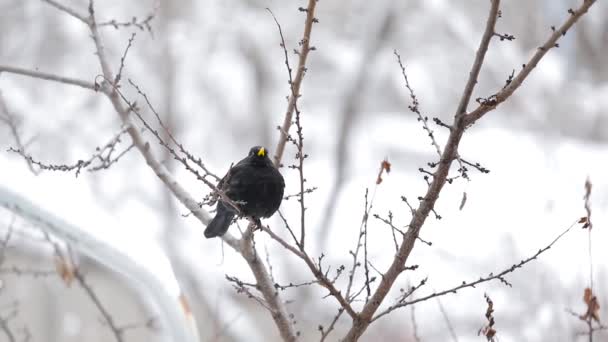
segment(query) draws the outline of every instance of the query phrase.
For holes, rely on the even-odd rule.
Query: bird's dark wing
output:
[[[250,171],[247,165],[239,163],[230,169],[227,175],[224,180],[222,189],[223,189],[228,193],[233,192],[241,188],[246,185],[247,177],[242,177],[250,172]]]
[[[217,189],[222,190],[226,190],[230,183],[230,178],[231,180],[233,173],[234,175],[234,169],[242,167],[242,162],[244,161],[240,161],[237,165],[231,165],[229,169],[222,179],[218,182]]]
[[[246,186],[246,181],[247,177],[243,177],[246,173],[247,175],[249,166],[245,160],[241,160],[240,162],[230,168],[226,174],[220,181],[217,186],[218,190],[224,191],[228,197],[233,198],[232,194],[236,192],[240,192],[242,188]]]

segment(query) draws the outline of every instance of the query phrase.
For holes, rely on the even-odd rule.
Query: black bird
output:
[[[239,212],[230,204],[220,198],[217,205],[217,213],[204,232],[205,238],[210,238],[224,235],[230,225],[232,220],[237,213],[243,216],[248,216],[257,221],[261,218],[269,217],[277,211],[283,198],[285,182],[282,176],[267,155],[267,150],[260,146],[255,146],[250,149],[248,156],[234,165],[220,181],[217,186],[219,190],[224,192],[226,196],[234,202],[239,209]]]

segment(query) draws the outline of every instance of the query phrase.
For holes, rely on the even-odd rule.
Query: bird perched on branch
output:
[[[204,231],[205,238],[210,238],[224,235],[235,215],[251,217],[255,220],[272,216],[279,208],[283,197],[285,184],[282,176],[268,156],[265,147],[255,146],[250,149],[248,156],[234,165],[220,181],[217,187],[232,203],[220,197],[218,201],[216,215]]]

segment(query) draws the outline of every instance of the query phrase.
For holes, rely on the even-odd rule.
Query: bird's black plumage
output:
[[[233,218],[236,214],[253,217],[255,219],[269,217],[277,211],[282,201],[285,183],[282,176],[267,155],[267,150],[259,145],[250,149],[248,156],[233,166],[218,184],[218,188],[239,207],[239,212],[230,204],[219,198],[216,215],[206,228],[204,234],[208,238],[222,236],[227,230]]]

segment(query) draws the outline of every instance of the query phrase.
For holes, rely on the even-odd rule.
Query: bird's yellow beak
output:
[[[266,155],[266,152],[264,147],[262,147],[258,150],[257,154],[258,156],[263,157]]]

